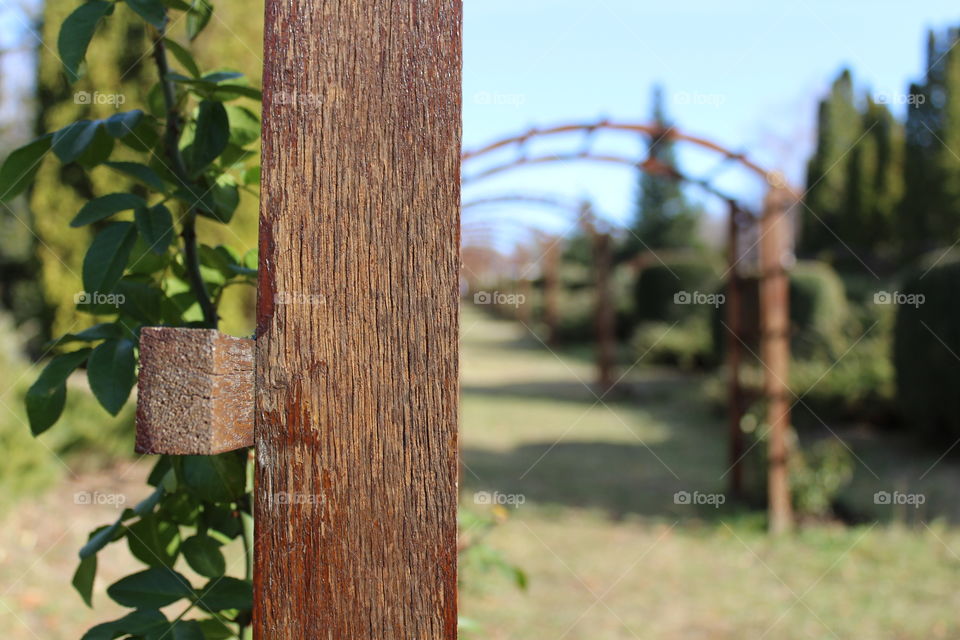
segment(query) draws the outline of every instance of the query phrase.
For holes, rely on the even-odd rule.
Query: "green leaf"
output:
[[[79,120],[53,133],[52,148],[55,155],[64,163],[69,163],[79,158],[93,141],[102,121],[96,120]]]
[[[166,10],[163,4],[158,0],[126,0],[128,5],[134,11],[150,24],[159,30],[164,28],[166,21]]]
[[[232,71],[216,71],[204,75],[201,79],[209,83],[218,84],[230,80],[242,78],[244,74],[240,72]]]
[[[243,452],[231,452],[215,456],[184,456],[181,460],[182,480],[189,491],[201,499],[213,502],[226,502],[236,500],[244,494],[245,465]]]
[[[188,36],[191,41],[195,39],[203,30],[207,25],[212,17],[213,7],[208,0],[194,0],[193,6],[187,15],[187,30]]]
[[[196,128],[193,141],[184,152],[192,176],[197,176],[219,156],[225,149],[229,141],[230,134],[228,117],[224,105],[218,102],[205,100],[200,103],[196,123]]]
[[[251,110],[241,106],[233,105],[229,105],[225,107],[227,112],[230,126],[230,141],[235,144],[241,147],[245,146],[259,139],[261,130],[261,126],[260,119]]]
[[[232,218],[239,204],[239,190],[231,176],[227,175],[221,175],[212,188],[209,193],[213,206],[213,210],[210,217],[223,223],[228,223]],[[206,214],[202,210],[201,213]]]
[[[137,228],[140,235],[153,253],[164,254],[173,240],[174,233],[173,226],[173,218],[169,210],[162,203],[148,208],[144,207],[136,209],[134,215]]]
[[[136,360],[134,354],[134,342],[126,339],[109,339],[97,346],[90,355],[87,370],[89,385],[94,395],[103,407],[112,415],[117,415],[126,402],[135,381]]]
[[[59,56],[64,65],[67,76],[71,83],[79,79],[79,67],[84,58],[88,47],[100,19],[109,14],[113,8],[113,3],[102,0],[92,0],[83,4],[79,7],[65,19],[61,27],[58,38],[58,46]]]
[[[76,334],[66,334],[53,341],[53,345],[58,345],[78,341],[89,342],[104,339],[123,337],[124,331],[122,327],[115,323],[99,323],[88,328]]]
[[[214,612],[231,609],[247,610],[252,609],[253,599],[252,584],[244,580],[228,576],[214,578],[198,592],[198,605],[207,611]]]
[[[185,48],[175,41],[169,38],[165,38],[164,42],[167,48],[187,71],[195,78],[198,78],[201,74],[200,70],[191,53]]]
[[[62,412],[66,398],[66,381],[70,374],[86,360],[91,352],[89,347],[55,357],[47,365],[38,378],[28,390],[25,399],[28,418],[32,433],[37,436],[50,428],[57,420]]]
[[[107,161],[112,153],[115,145],[115,139],[108,134],[102,126],[95,128],[95,133],[92,141],[80,156],[76,160],[80,165],[86,169],[90,169]]]
[[[226,569],[225,560],[220,548],[220,544],[212,538],[206,535],[195,535],[183,541],[181,550],[189,566],[200,575],[210,578],[216,578],[223,575]]]
[[[179,620],[172,624],[172,631],[171,640],[205,640],[204,632],[199,622],[195,620]]]
[[[159,518],[153,514],[148,513],[135,523],[128,527],[127,542],[132,555],[149,566],[154,567],[173,567],[180,552],[180,532],[176,524]]]
[[[136,179],[156,191],[164,192],[166,187],[162,179],[153,169],[146,165],[133,162],[106,162],[105,166]]]
[[[0,201],[5,202],[20,194],[29,186],[38,170],[44,156],[51,146],[52,136],[45,135],[11,152],[0,169]]]
[[[81,560],[76,570],[71,583],[81,596],[88,607],[92,607],[92,591],[97,568],[97,558],[95,554]]]
[[[111,640],[123,636],[133,635],[138,638],[153,640],[160,640],[170,628],[170,624],[162,613],[154,609],[134,611],[118,620],[100,624],[92,628],[84,634],[81,640]]]
[[[234,640],[236,637],[235,633],[227,626],[222,618],[218,616],[213,618],[199,621],[201,627],[206,640]]]
[[[126,112],[122,112],[112,115],[103,122],[107,133],[116,138],[124,138],[127,136],[138,132],[138,127],[141,123],[143,116],[143,111],[139,110],[133,110]]]
[[[209,98],[223,102],[243,97],[252,99],[258,101],[262,101],[262,91],[249,86],[237,84],[221,84],[216,86],[215,90],[211,94]]]
[[[161,317],[164,297],[162,291],[152,284],[127,278],[122,278],[115,288],[116,293],[123,296],[123,301],[120,306],[121,311],[126,315],[145,324],[156,324]]]
[[[85,256],[82,271],[83,282],[88,294],[110,294],[120,279],[137,236],[134,224],[130,222],[116,222],[108,225],[95,237]]]
[[[148,205],[145,200],[139,196],[128,193],[114,193],[92,199],[85,204],[70,223],[70,227],[79,227],[102,220],[121,211],[144,208]]]
[[[151,568],[144,571],[130,575],[119,580],[107,589],[108,596],[122,606],[138,608],[157,608],[166,606],[183,598],[190,598],[193,594],[193,590],[184,576],[168,568]]]

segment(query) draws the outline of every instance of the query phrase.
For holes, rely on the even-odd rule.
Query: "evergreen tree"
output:
[[[849,203],[847,195],[850,156],[851,148],[860,134],[861,116],[855,104],[852,76],[848,69],[844,69],[833,83],[829,94],[819,104],[815,152],[808,164],[805,202],[809,210],[804,210],[801,215],[801,230],[798,249],[804,255],[833,254],[844,226],[844,212]]]
[[[908,258],[915,257],[928,250],[953,244],[960,236],[960,118],[960,53],[955,46],[960,36],[958,29],[950,29],[941,37],[929,31],[927,41],[927,71],[923,82],[911,85],[910,92],[913,103],[908,110],[906,126],[905,157],[905,194],[899,210],[898,234],[904,238],[903,255]]]
[[[637,251],[689,247],[697,243],[696,234],[702,213],[700,208],[692,205],[687,199],[679,182],[668,177],[640,171],[634,219],[628,239],[628,248],[631,254]],[[662,88],[658,86],[653,90],[653,103],[652,122],[660,133],[650,140],[649,157],[670,167],[677,166],[674,141],[664,134],[670,130],[671,126],[665,113]]]

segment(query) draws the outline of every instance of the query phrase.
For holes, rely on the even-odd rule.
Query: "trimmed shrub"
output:
[[[960,315],[960,262],[952,261],[927,268],[918,268],[906,278],[899,292],[887,292],[898,297],[894,334],[894,363],[898,406],[907,424],[934,441],[953,441],[960,436]]]
[[[797,359],[817,358],[834,359],[843,353],[847,346],[846,330],[849,326],[852,318],[842,279],[829,264],[816,261],[800,261],[790,270],[790,313],[792,358]],[[754,350],[759,349],[759,280],[755,277],[741,279],[741,295],[743,299],[741,338]],[[722,358],[728,333],[722,323],[726,322],[724,309],[720,306],[713,315],[713,328],[714,342],[718,360]]]
[[[634,316],[637,323],[648,322],[674,322],[690,316],[692,312],[705,312],[709,308],[697,305],[680,305],[675,303],[675,296],[679,294],[714,294],[719,288],[719,268],[717,263],[698,254],[689,255],[665,256],[663,263],[657,262],[645,267],[637,278],[634,293]]]

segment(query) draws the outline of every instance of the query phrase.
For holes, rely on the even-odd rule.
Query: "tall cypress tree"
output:
[[[628,246],[632,251],[690,247],[697,243],[696,233],[703,211],[688,201],[679,182],[668,177],[640,171],[634,219],[631,229],[633,233],[628,239]],[[677,167],[675,144],[665,133],[671,128],[664,109],[662,87],[656,86],[653,91],[652,122],[661,133],[650,140],[649,157],[671,167]]]
[[[809,210],[802,213],[800,238],[798,248],[803,255],[837,255],[838,236],[842,237],[845,211],[850,202],[847,195],[849,180],[849,166],[852,147],[860,134],[861,116],[855,104],[852,75],[848,69],[844,69],[832,84],[830,92],[819,104],[816,149],[808,164],[805,202]]]

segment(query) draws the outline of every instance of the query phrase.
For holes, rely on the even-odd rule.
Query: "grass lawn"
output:
[[[843,499],[867,518],[854,528],[830,522],[807,526],[794,536],[773,540],[765,535],[763,514],[726,501],[722,506],[675,504],[674,493],[723,494],[726,484],[725,421],[708,400],[704,380],[668,370],[638,367],[628,372],[622,392],[599,400],[589,388],[593,368],[582,350],[555,355],[517,324],[492,319],[467,306],[462,315],[462,509],[501,520],[484,540],[528,576],[525,592],[504,573],[462,563],[461,614],[474,623],[462,638],[533,640],[827,638],[874,639],[960,638],[960,556],[956,492],[960,466],[954,456],[912,448],[904,438],[847,425],[834,425],[862,460]],[[130,505],[148,493],[143,483],[151,461],[117,455],[132,450],[128,425],[104,418],[78,383],[65,421],[36,443],[26,433],[19,396],[32,376],[18,370],[12,391],[3,397],[0,442],[6,444],[0,478],[0,625],[10,640],[77,640],[88,627],[122,613],[103,594],[107,584],[141,567],[121,544],[103,551],[95,592],[95,610],[87,609],[69,584],[79,549],[91,529],[116,517],[116,505],[77,503],[77,492],[126,496]],[[921,491],[931,499],[920,509],[873,505],[876,490]],[[77,452],[80,440],[103,444],[113,462],[107,467]],[[523,504],[494,507],[476,503],[475,497],[495,493]]]
[[[894,508],[873,505],[874,490],[936,491],[946,514],[956,509],[956,463],[948,458],[935,465],[939,455],[867,437],[851,427],[834,427],[863,460],[845,497],[861,512],[883,519],[849,527],[833,523],[807,525],[796,535],[772,541],[765,533],[763,515],[727,502],[720,507],[675,504],[674,492],[724,493],[726,482],[725,420],[708,407],[701,380],[641,366],[627,374],[629,393],[598,399],[588,386],[593,370],[579,354],[554,354],[517,324],[493,320],[468,307],[462,315],[462,443],[464,463],[462,504],[479,512],[492,508],[473,504],[476,491],[523,497],[523,504],[496,510],[509,515],[486,539],[529,576],[525,593],[499,573],[466,572],[461,614],[480,625],[471,637],[528,639],[729,638],[960,638],[960,594],[955,587],[960,576],[960,532],[928,509]]]

